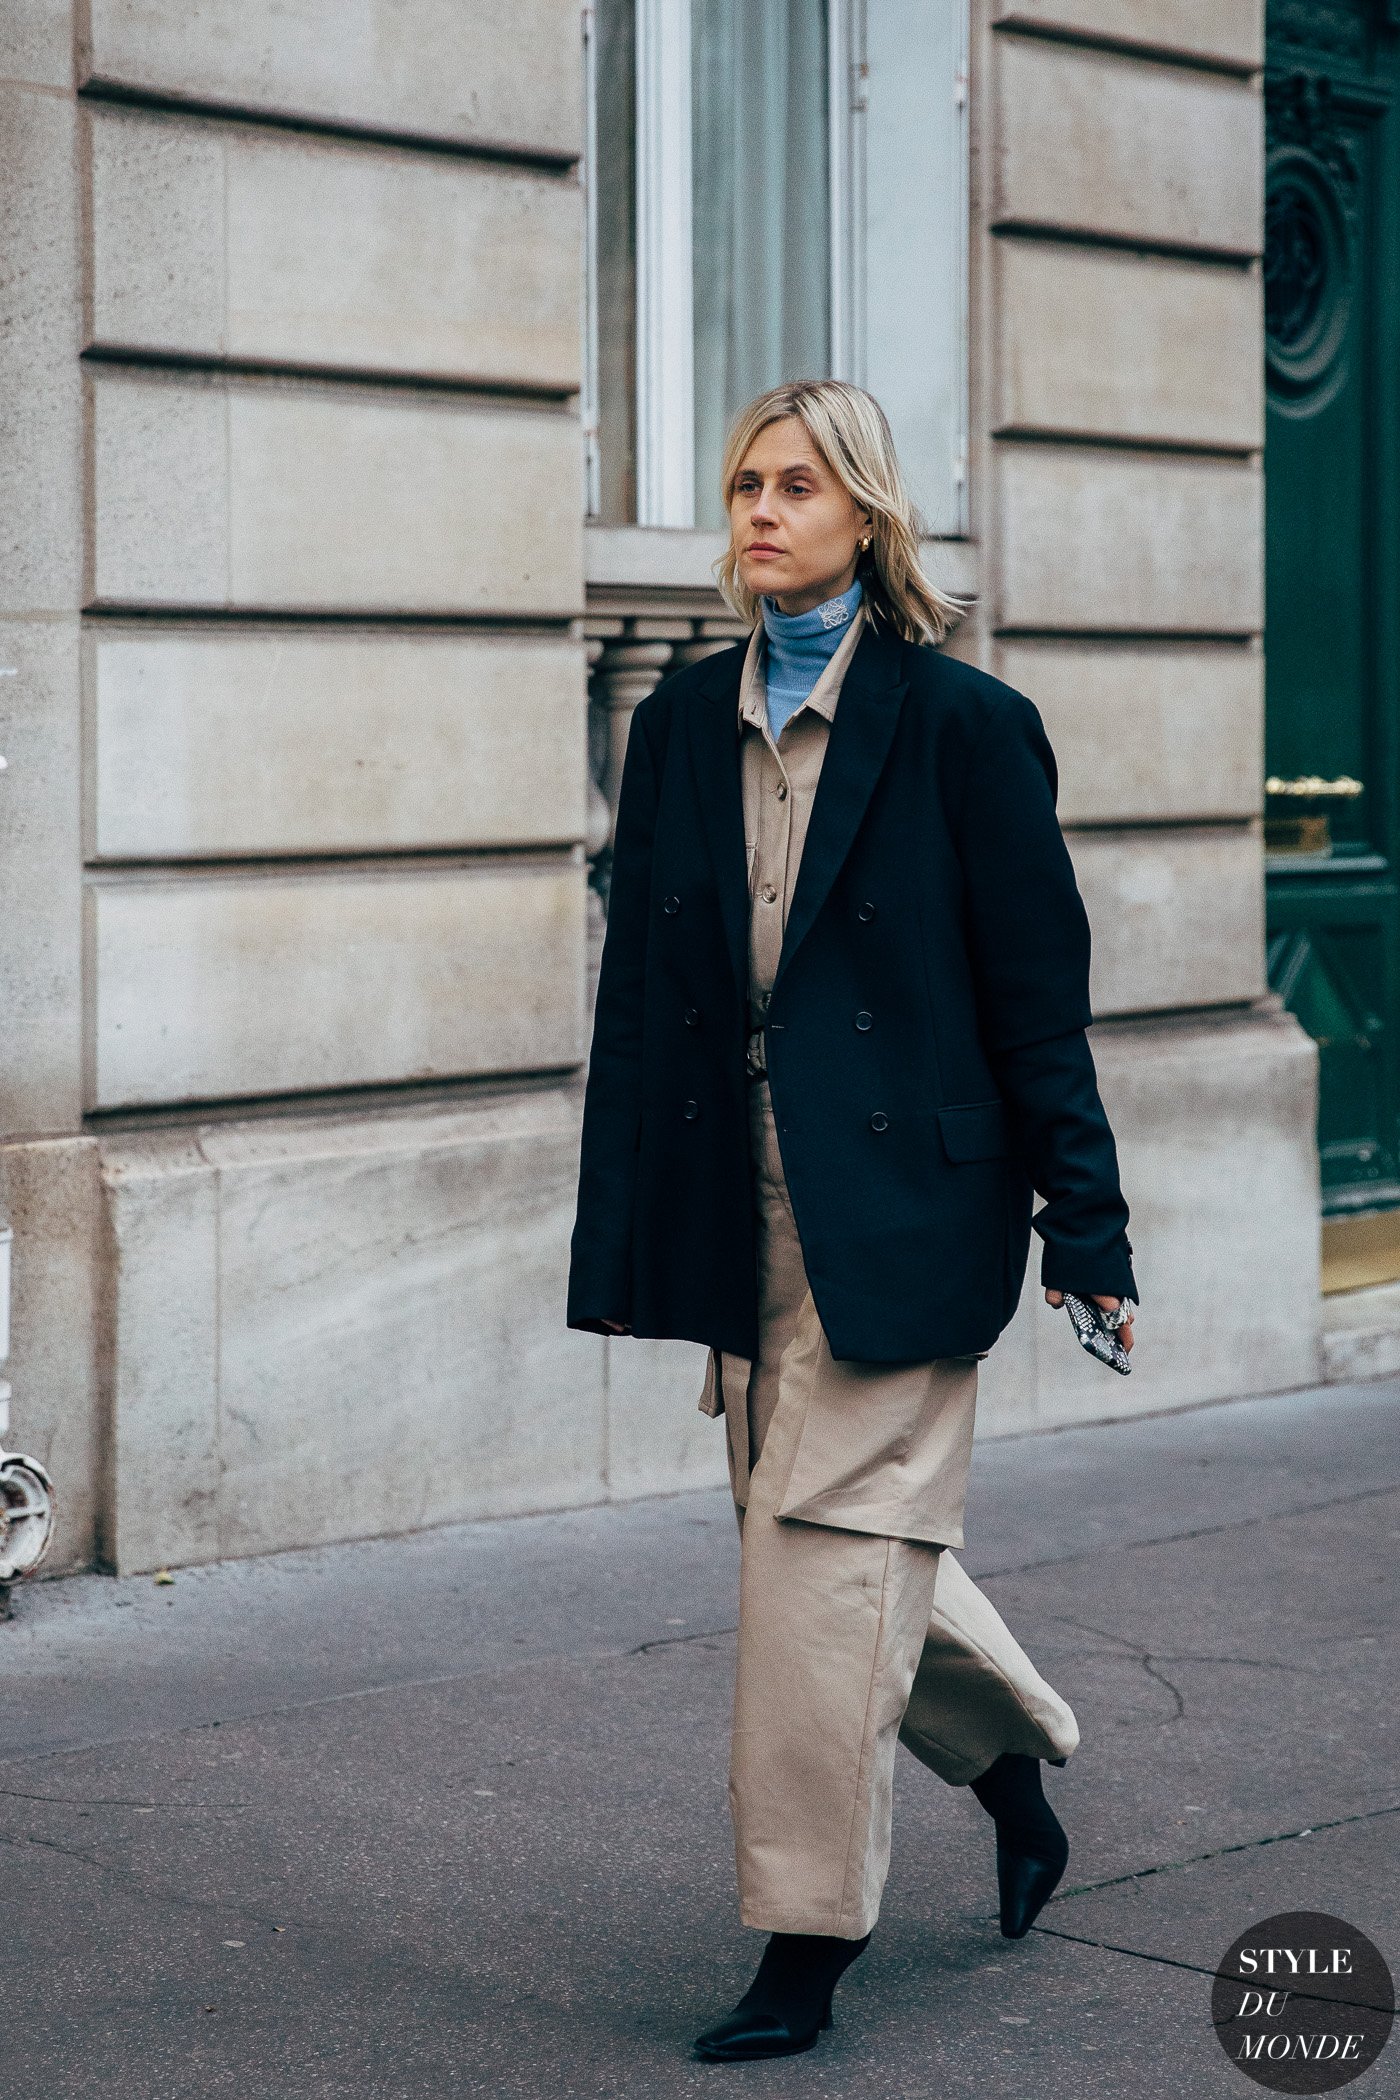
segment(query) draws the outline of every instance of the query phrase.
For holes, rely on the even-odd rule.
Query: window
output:
[[[590,514],[604,522],[679,527],[723,525],[717,481],[725,429],[734,412],[757,392],[784,379],[835,373],[870,387],[886,408],[918,501],[935,534],[966,530],[966,0],[599,0],[585,11],[589,82],[588,432]]]

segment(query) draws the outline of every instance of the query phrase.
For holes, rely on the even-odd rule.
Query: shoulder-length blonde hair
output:
[[[878,623],[885,620],[905,640],[940,642],[963,609],[961,602],[935,588],[923,574],[918,556],[922,522],[906,490],[886,415],[871,394],[849,383],[830,379],[794,382],[768,390],[739,413],[730,429],[722,468],[722,493],[727,512],[742,463],[758,434],[774,421],[797,418],[850,496],[871,517],[871,549],[858,556],[858,572],[870,616]],[[714,570],[723,597],[744,620],[755,623],[759,616],[759,600],[741,581],[733,540]]]

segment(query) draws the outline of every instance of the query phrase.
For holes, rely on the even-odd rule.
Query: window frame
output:
[[[925,399],[924,375],[931,375],[940,406],[932,426],[932,456],[919,460],[922,502],[933,538],[961,538],[968,533],[969,287],[969,0],[828,0],[828,137],[832,372],[891,398]],[[586,517],[606,531],[695,533],[691,61],[691,0],[635,0],[635,521],[602,526],[600,507],[596,168],[598,151],[595,8],[585,4],[585,341],[583,407],[586,447]],[[927,92],[947,109],[950,124],[921,161],[910,196],[871,197],[870,101],[883,95],[877,35],[873,84],[871,12],[882,9],[886,63],[896,42],[903,58],[909,40],[890,37],[891,25],[902,11],[927,10],[934,52]],[[872,205],[898,202],[901,230],[921,223],[929,234],[928,266],[945,270],[952,295],[932,300],[923,333],[892,353],[886,340],[884,374],[870,374],[870,316],[881,289],[872,282]]]

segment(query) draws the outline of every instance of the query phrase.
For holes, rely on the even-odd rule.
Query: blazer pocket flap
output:
[[[1004,1157],[1008,1150],[1006,1111],[1002,1100],[944,1107],[937,1112],[943,1145],[948,1158],[955,1163],[967,1163]]]

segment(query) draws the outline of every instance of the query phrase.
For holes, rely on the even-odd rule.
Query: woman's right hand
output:
[[[1133,1322],[1134,1315],[1130,1312],[1117,1332],[1125,1352],[1131,1352],[1134,1345]],[[1092,1295],[1092,1301],[1111,1314],[1119,1309],[1121,1301],[1115,1297]],[[1064,1304],[1064,1292],[1047,1288],[1044,1295],[1048,1305],[1058,1308]]]

